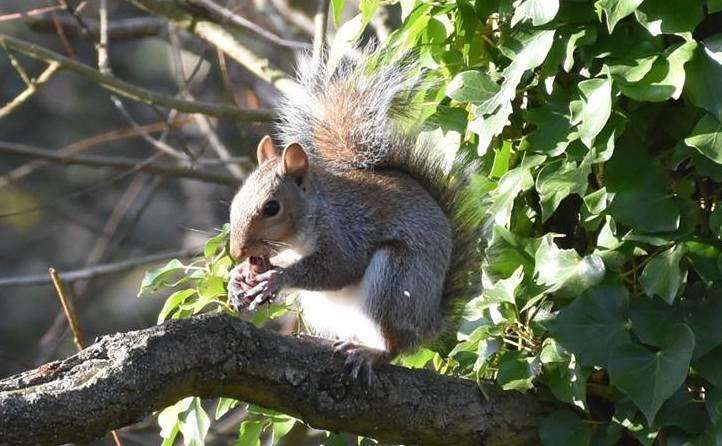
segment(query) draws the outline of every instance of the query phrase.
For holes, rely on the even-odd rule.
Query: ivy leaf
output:
[[[709,114],[705,114],[697,124],[690,135],[684,140],[687,145],[695,148],[702,154],[711,160],[722,165],[722,123]]]
[[[598,78],[579,82],[578,87],[582,94],[582,103],[581,108],[578,114],[572,113],[577,116],[574,122],[580,122],[579,129],[579,135],[582,141],[587,147],[591,148],[594,142],[594,138],[599,134],[604,127],[611,114],[611,81],[607,78]]]
[[[630,312],[630,318],[632,322],[632,330],[639,338],[643,343],[658,347],[662,345],[666,338],[669,327],[677,323],[683,322],[682,313],[679,308],[669,306],[663,303],[658,299],[654,299],[647,296],[641,296],[631,301]]]
[[[549,287],[549,292],[556,292],[563,297],[576,296],[600,282],[604,278],[605,269],[604,264],[599,256],[593,254],[582,258],[572,249],[559,249],[554,242],[554,235],[546,235],[542,239],[535,254],[535,268],[534,273],[538,284]]]
[[[558,313],[556,317],[545,324],[555,339],[570,352],[575,354],[579,359],[582,365],[603,365],[607,364],[610,352],[615,346],[629,342],[630,338],[627,328],[628,308],[628,294],[626,289],[620,285],[612,284],[601,284],[587,291]]]
[[[526,20],[530,20],[534,26],[540,26],[550,22],[556,15],[559,9],[559,0],[517,0],[514,5],[514,14],[511,21],[512,28],[521,22]]]
[[[572,162],[559,161],[550,163],[545,166],[540,170],[536,182],[536,189],[539,192],[542,212],[542,221],[546,221],[552,215],[564,198],[572,194],[576,194],[584,197],[588,184],[587,178],[591,170],[591,159],[586,159],[578,165]]]
[[[530,189],[533,185],[534,181],[530,171],[531,166],[524,164],[506,172],[500,179],[497,188],[490,193],[487,197],[490,205],[487,211],[495,225],[502,226],[508,226],[510,222],[511,214],[515,199],[520,192]]]
[[[477,70],[471,70],[462,72],[456,75],[448,85],[446,91],[447,95],[453,99],[458,101],[478,104],[488,100],[498,93],[499,87],[491,78],[488,74],[482,72]]]
[[[690,101],[695,105],[706,110],[719,121],[722,121],[722,91],[719,87],[719,83],[722,78],[722,34],[717,34],[700,43],[697,47],[694,56],[687,66],[687,81],[685,87]]]
[[[722,280],[722,270],[719,266],[722,259],[722,254],[719,248],[709,242],[697,240],[685,241],[686,256],[691,262],[692,266],[702,279],[710,283],[715,281]]]
[[[711,14],[722,11],[722,0],[707,0],[707,6],[709,13],[710,14]]]
[[[687,321],[694,333],[696,341],[695,354],[695,358],[698,358],[722,344],[722,312],[722,294],[713,294],[704,301],[691,308],[689,317]]]
[[[591,444],[592,430],[591,425],[585,422],[572,412],[565,410],[554,412],[547,416],[541,423],[539,429],[539,433],[543,446],[557,446],[561,445],[570,446],[587,446]]]
[[[550,156],[557,156],[564,153],[570,143],[578,138],[578,134],[573,131],[573,126],[571,122],[571,116],[566,102],[561,100],[552,100],[545,103],[542,107],[532,108],[527,111],[526,116],[527,121],[533,124],[537,129],[524,139],[530,150]]]
[[[535,252],[537,248],[537,243],[530,239],[513,233],[502,227],[497,226],[493,228],[493,233],[490,241],[484,253],[484,258],[482,264],[482,271],[486,280],[494,283],[502,279],[506,279],[513,275],[521,265],[525,271],[534,269]]]
[[[698,43],[691,41],[672,48],[668,56],[656,58],[650,70],[639,82],[621,85],[621,90],[624,95],[638,101],[660,102],[670,99],[678,99],[682,93],[685,82],[685,66],[692,58]]]
[[[179,417],[180,423],[180,430],[183,435],[185,446],[204,446],[206,436],[210,426],[210,420],[202,406],[200,398],[193,398],[193,399],[187,411]]]
[[[687,276],[687,270],[680,267],[680,262],[686,251],[684,245],[679,244],[654,257],[645,267],[640,277],[640,281],[646,293],[651,296],[660,296],[667,304],[672,304],[686,280]]]
[[[595,8],[601,16],[602,11],[606,17],[608,30],[610,35],[619,21],[629,15],[632,14],[643,1],[644,0],[598,0],[595,4]]]
[[[644,2],[635,13],[637,19],[652,35],[669,34],[692,32],[696,27],[704,18],[703,0],[675,0],[653,1]]]
[[[239,401],[232,398],[220,397],[217,404],[214,417],[217,420],[224,416],[226,413],[237,405],[238,405]]]
[[[696,360],[693,365],[696,371],[704,378],[714,385],[721,389],[722,389],[722,346],[719,346]]]
[[[533,381],[539,370],[535,359],[530,357],[525,357],[521,351],[512,351],[504,354],[499,361],[499,369],[497,375],[497,381],[504,390],[515,390],[524,391],[533,388]]]
[[[690,434],[700,434],[704,430],[708,423],[703,402],[699,400],[688,391],[686,387],[682,385],[662,406],[656,416],[655,421],[655,427],[661,427],[674,426],[679,428]]]
[[[375,13],[379,6],[379,0],[361,0],[359,4],[359,9],[361,13],[363,23],[368,24],[373,17]]]
[[[717,239],[722,239],[722,202],[716,202],[709,218],[709,223],[710,229]]]
[[[609,371],[611,383],[628,395],[645,416],[651,426],[656,414],[664,402],[675,393],[685,380],[694,348],[695,338],[687,324],[679,323],[669,328],[667,339],[659,351],[653,352],[640,345],[629,342],[617,345],[613,350],[609,362]]]
[[[237,441],[235,442],[235,446],[260,446],[260,437],[263,430],[263,422],[259,421],[245,421],[241,423],[239,430],[239,435]]]
[[[501,279],[489,287],[485,287],[484,291],[482,295],[469,301],[465,306],[469,319],[478,319],[483,316],[483,310],[491,305],[503,303],[508,303],[515,304],[515,293],[518,287],[521,283],[523,279],[523,266],[519,266],[509,278],[505,279]]]

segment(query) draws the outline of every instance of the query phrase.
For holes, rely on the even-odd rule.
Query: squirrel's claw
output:
[[[274,269],[258,275],[253,279],[256,281],[257,285],[245,292],[245,298],[251,301],[248,307],[252,312],[254,310],[260,305],[273,299],[281,287],[280,278],[280,272]]]
[[[378,381],[374,369],[378,365],[386,360],[388,356],[386,352],[358,345],[350,341],[339,341],[334,344],[334,354],[343,354],[346,358],[344,366],[347,372],[355,379],[362,377],[366,377],[366,384],[370,387]]]

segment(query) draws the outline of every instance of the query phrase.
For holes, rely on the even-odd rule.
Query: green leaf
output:
[[[541,423],[539,429],[539,433],[543,446],[587,446],[591,444],[592,430],[591,425],[585,422],[572,412],[564,410],[554,412],[547,416]]]
[[[707,0],[707,6],[709,14],[712,14],[717,12],[722,11],[722,0]]]
[[[709,224],[711,232],[719,239],[722,239],[722,202],[716,202],[710,215]]]
[[[180,423],[180,430],[183,435],[185,446],[204,446],[206,436],[210,426],[210,420],[202,406],[200,398],[193,398],[192,402],[188,410],[179,417]]]
[[[694,56],[687,66],[687,80],[685,88],[690,101],[695,105],[706,110],[719,121],[722,121],[722,91],[719,87],[719,83],[722,76],[722,34],[716,34],[697,45]]]
[[[499,87],[491,78],[488,74],[475,70],[462,72],[455,76],[448,85],[446,91],[447,95],[453,99],[458,101],[478,104],[488,100],[498,93]]]
[[[719,266],[722,258],[722,254],[719,248],[710,242],[697,240],[685,242],[686,256],[691,262],[694,269],[700,276],[705,281],[710,283],[714,281],[722,280],[722,270]]]
[[[594,138],[601,132],[610,116],[611,112],[611,81],[606,78],[598,78],[579,82],[578,87],[582,94],[582,105],[578,115],[574,122],[580,122],[579,129],[579,135],[582,141],[586,146],[591,148],[594,142]]]
[[[654,346],[659,347],[664,343],[670,326],[683,321],[682,313],[679,308],[670,306],[662,302],[658,299],[654,299],[647,296],[639,296],[631,301],[630,312],[630,318],[632,322],[632,330],[639,338],[643,343]]]
[[[690,135],[684,140],[687,145],[693,147],[706,157],[719,164],[722,164],[722,123],[709,114],[705,114],[697,124]]]
[[[229,234],[230,230],[230,225],[226,223],[220,233],[215,236],[211,237],[206,243],[204,247],[204,256],[207,258],[211,258],[215,256],[219,251],[225,247],[228,241]]]
[[[583,369],[575,361],[571,363],[555,363],[552,367],[548,367],[542,377],[548,386],[554,397],[563,402],[574,405],[583,410],[588,410],[586,400],[586,385],[591,369]]]
[[[345,2],[347,0],[331,0],[332,15],[334,23],[337,28],[341,24]]]
[[[188,409],[193,401],[192,396],[179,401],[175,404],[167,407],[160,412],[157,417],[158,423],[161,429],[160,436],[165,439],[171,441],[171,445],[179,430],[179,418],[180,414]]]
[[[704,403],[691,394],[684,385],[676,391],[674,395],[665,402],[660,409],[655,419],[655,427],[663,427],[673,426],[681,429],[690,434],[700,434],[705,429],[707,422]]]
[[[361,0],[359,4],[359,9],[361,13],[363,23],[368,24],[373,17],[375,13],[379,6],[379,0]]]
[[[624,343],[616,346],[612,352],[609,362],[609,371],[611,383],[628,395],[645,416],[649,424],[653,422],[655,415],[664,402],[675,393],[685,380],[694,348],[695,338],[689,327],[682,323],[670,326],[667,338],[659,351],[653,352],[638,344],[630,343]]]
[[[173,259],[164,266],[160,268],[146,272],[143,278],[138,295],[139,296],[155,292],[160,288],[168,286],[177,280],[182,273],[186,271],[186,266],[177,259]]]
[[[264,423],[260,421],[243,421],[240,426],[238,438],[234,446],[260,446],[260,437],[264,427]]]
[[[607,365],[611,350],[620,344],[628,343],[630,338],[627,328],[628,308],[628,294],[626,289],[620,285],[610,284],[601,284],[589,290],[576,299],[568,306],[560,311],[555,318],[545,323],[555,339],[570,352],[575,354],[579,359],[582,365]]]
[[[526,20],[530,20],[534,26],[539,26],[544,25],[554,19],[559,9],[559,0],[517,0],[514,5],[514,14],[511,21],[511,25],[513,28],[516,24]]]
[[[238,405],[239,401],[232,398],[219,397],[214,416],[216,420],[217,420],[224,416],[226,413],[237,405]]]
[[[519,193],[532,187],[534,183],[533,177],[526,166],[520,166],[506,172],[499,181],[497,188],[487,195],[487,200],[491,203],[487,211],[495,225],[506,227],[509,225],[514,201]]]
[[[272,427],[274,440],[277,440],[287,435],[290,431],[295,425],[297,420],[293,418],[288,417],[288,418],[279,417],[279,418],[274,419]]]
[[[637,19],[652,35],[669,34],[692,32],[696,27],[704,18],[703,0],[671,0],[657,1],[651,0],[643,3],[635,13]]]
[[[187,298],[197,293],[195,289],[186,289],[184,290],[176,291],[167,298],[158,316],[157,324],[161,324],[163,322],[180,306],[185,302]]]
[[[722,388],[722,346],[720,346],[705,354],[694,362],[693,365],[698,374],[700,375],[715,386]]]
[[[598,0],[595,4],[595,8],[599,13],[603,12],[606,17],[608,30],[610,35],[620,20],[633,13],[644,0]]]
[[[695,350],[695,358],[698,358],[722,344],[722,312],[722,294],[718,293],[708,297],[705,301],[690,308],[690,314],[687,321],[694,333],[696,341]]]
[[[656,58],[649,72],[638,82],[621,85],[621,90],[624,95],[638,101],[662,102],[671,99],[678,99],[682,93],[685,82],[685,65],[692,59],[697,43],[690,41],[673,48],[666,57]]]
[[[562,154],[566,150],[570,143],[578,138],[578,134],[572,130],[573,128],[567,102],[559,99],[552,99],[540,107],[529,109],[526,114],[526,119],[536,127],[536,130],[529,135],[525,140],[531,150],[550,156],[556,156]]]
[[[484,253],[484,258],[482,264],[482,270],[488,279],[493,283],[499,280],[509,278],[521,266],[530,271],[534,269],[534,260],[537,244],[532,240],[513,233],[502,227],[496,226],[493,230],[493,234],[489,243]]]
[[[687,269],[680,266],[680,262],[685,253],[685,248],[683,244],[678,244],[656,256],[650,261],[646,265],[640,277],[640,281],[646,293],[651,296],[659,296],[670,305],[673,302],[686,281],[687,275]]]
[[[523,280],[523,268],[521,265],[508,279],[501,279],[489,287],[485,287],[483,294],[480,296],[470,300],[465,306],[465,311],[466,317],[473,320],[481,318],[485,309],[494,304],[507,303],[515,304],[515,294],[516,290]]]
[[[538,366],[535,362],[534,358],[524,356],[522,352],[518,351],[512,351],[504,354],[499,361],[499,369],[497,375],[497,381],[504,390],[515,390],[524,391],[533,388],[533,381],[538,372]]]
[[[562,297],[575,297],[590,288],[596,285],[604,278],[605,270],[604,264],[600,257],[594,254],[582,258],[572,249],[559,249],[554,242],[554,235],[546,235],[542,239],[535,254],[535,268],[534,273],[537,283],[543,286],[549,287],[548,292],[555,292]]]
[[[416,352],[408,355],[403,355],[400,359],[401,364],[406,367],[411,368],[424,368],[429,361],[434,358],[435,352],[428,349],[422,348]]]
[[[590,159],[586,159],[578,165],[572,162],[559,161],[550,163],[545,166],[540,170],[536,182],[536,188],[539,193],[541,203],[542,215],[542,221],[546,221],[553,213],[562,201],[568,196],[574,194],[584,197],[588,184],[588,176],[591,170],[591,166]]]
[[[490,174],[490,177],[494,178],[498,178],[502,176],[509,170],[509,166],[511,155],[511,149],[512,145],[510,141],[504,141],[500,150],[495,150],[494,160]]]

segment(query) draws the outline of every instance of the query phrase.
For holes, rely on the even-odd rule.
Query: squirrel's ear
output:
[[[265,162],[278,156],[275,148],[271,139],[269,135],[265,135],[261,140],[257,148],[257,158],[259,166]]]
[[[309,163],[307,155],[301,146],[297,143],[292,143],[285,148],[282,155],[282,164],[281,168],[283,174],[299,178],[303,177],[307,172]]]

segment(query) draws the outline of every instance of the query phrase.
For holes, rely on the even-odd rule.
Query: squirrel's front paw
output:
[[[249,305],[251,301],[246,296],[246,292],[251,289],[256,285],[252,278],[252,267],[247,263],[243,263],[232,269],[229,274],[228,291],[228,303],[234,310],[239,311]]]
[[[257,285],[256,285],[245,293],[245,299],[250,301],[248,308],[252,311],[260,305],[273,299],[282,287],[283,270],[279,269],[272,269],[258,275],[253,278]]]

